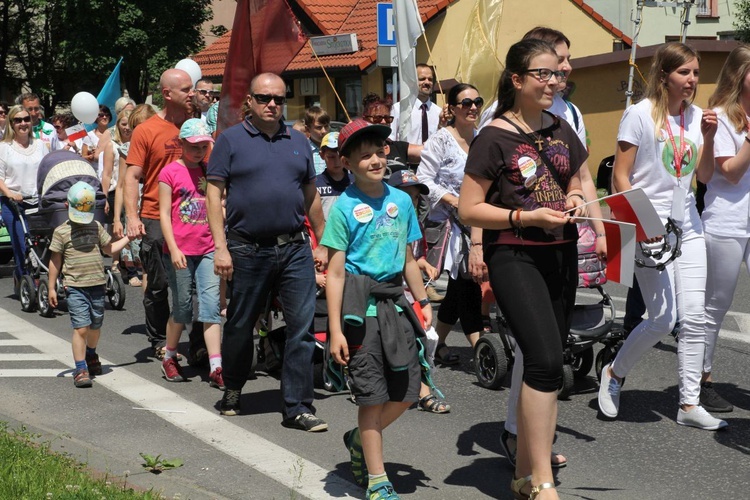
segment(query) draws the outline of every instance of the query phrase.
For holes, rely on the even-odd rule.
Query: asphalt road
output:
[[[158,362],[149,357],[149,346],[144,333],[140,290],[128,287],[124,311],[107,310],[99,351],[105,371],[89,390],[75,389],[71,379],[70,324],[66,313],[47,319],[35,313],[23,313],[13,297],[9,266],[0,267],[0,419],[15,427],[26,425],[98,471],[125,477],[127,484],[163,492],[167,498],[185,498],[275,499],[364,497],[364,492],[352,483],[341,435],[356,424],[356,408],[345,395],[316,390],[316,408],[331,427],[327,433],[311,434],[281,427],[279,381],[261,372],[244,387],[242,403],[245,415],[221,418],[216,409],[222,393],[208,386],[207,372],[186,368],[190,382],[171,384],[162,378]],[[745,272],[716,352],[715,369],[716,388],[737,407],[726,417],[731,426],[724,432],[708,432],[676,425],[677,399],[676,345],[670,336],[650,351],[629,376],[623,391],[620,418],[613,422],[598,419],[596,408],[597,381],[593,373],[578,384],[569,400],[560,402],[556,448],[569,458],[569,466],[557,473],[558,491],[563,499],[683,499],[746,498],[750,485],[750,327],[750,283]],[[508,487],[512,474],[498,443],[505,412],[508,390],[490,391],[479,386],[468,365],[472,354],[458,330],[447,339],[462,359],[459,366],[437,369],[435,379],[454,409],[447,415],[431,415],[411,409],[385,433],[386,470],[402,498],[474,499],[511,497]],[[184,460],[185,466],[156,476],[143,471],[139,452]],[[622,286],[607,285],[621,314],[624,307]]]

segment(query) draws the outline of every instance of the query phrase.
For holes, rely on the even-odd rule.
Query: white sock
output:
[[[218,355],[213,355],[209,356],[210,370],[210,372],[214,372],[217,368],[221,368],[222,366],[222,358],[220,354],[216,354]]]

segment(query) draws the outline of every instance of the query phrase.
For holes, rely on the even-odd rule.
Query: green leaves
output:
[[[148,0],[7,0],[0,5],[0,25],[9,27],[0,39],[0,63],[3,69],[2,80],[20,92],[22,82],[27,82],[33,91],[40,94],[49,117],[58,103],[67,103],[79,90],[97,94],[119,58],[124,57],[122,72],[123,86],[137,102],[142,102],[151,89],[156,88],[160,74],[180,60],[200,50],[204,45],[201,29],[203,23],[212,19],[211,0],[171,0],[167,2]]]
[[[140,455],[144,460],[142,466],[146,471],[158,474],[166,470],[177,468],[182,466],[185,462],[181,459],[161,459],[161,454],[156,456],[140,453]]]

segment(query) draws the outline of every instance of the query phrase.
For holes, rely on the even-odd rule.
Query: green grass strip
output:
[[[0,422],[0,498],[21,500],[58,499],[82,500],[157,499],[162,498],[160,494],[152,491],[138,492],[127,486],[127,478],[111,477],[105,476],[99,479],[94,478],[85,466],[68,456],[50,451],[50,442],[37,442],[38,436],[27,431],[25,427],[17,430],[9,430],[6,422]]]

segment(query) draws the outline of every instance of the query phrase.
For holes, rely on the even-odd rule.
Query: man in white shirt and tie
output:
[[[391,109],[391,115],[394,119],[391,125],[392,132],[388,139],[395,141],[399,140],[414,144],[422,145],[437,129],[440,119],[441,108],[430,100],[435,78],[432,67],[421,63],[416,66],[418,81],[418,94],[411,114],[411,128],[406,137],[399,137],[399,125],[400,107],[398,102],[394,103]]]

